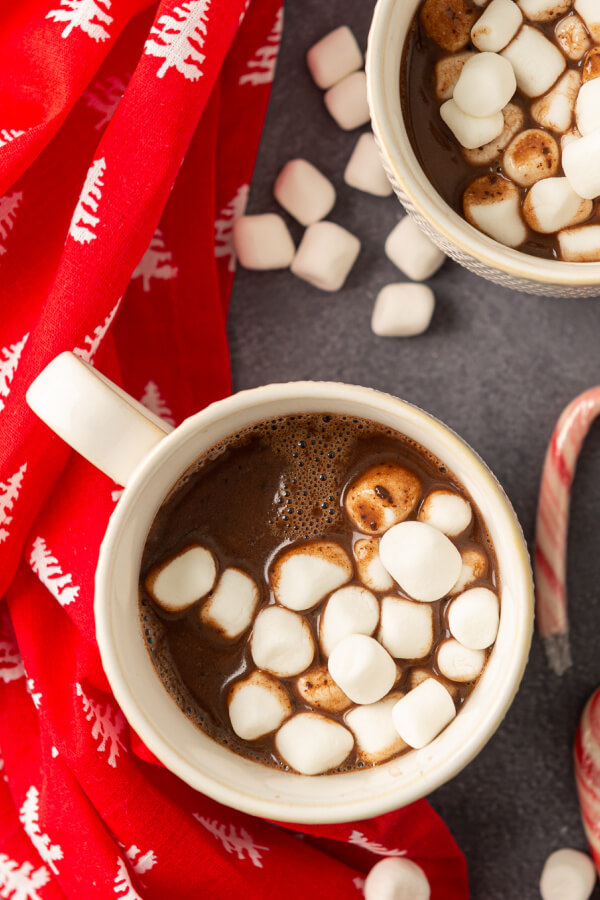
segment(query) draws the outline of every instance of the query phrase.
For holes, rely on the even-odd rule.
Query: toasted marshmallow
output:
[[[295,249],[293,241],[284,221],[279,215],[268,213],[259,215],[240,216],[235,222],[233,228],[233,240],[237,257],[242,266],[248,269],[259,270],[271,270],[285,268],[290,265],[294,256]]]
[[[576,107],[576,118],[578,130],[583,137],[600,128],[600,79],[594,79],[583,84],[577,96]]]
[[[449,539],[440,531],[425,523],[410,521],[395,525],[384,534],[380,542],[380,556],[384,566],[396,581],[410,597],[423,602],[432,602],[446,595],[457,581],[462,565],[460,553]]]
[[[378,862],[370,869],[364,884],[364,894],[365,900],[430,900],[431,890],[427,877],[421,867],[409,859],[396,857],[389,857]]]
[[[436,98],[441,101],[447,100],[452,98],[453,92],[463,67],[467,60],[475,55],[471,50],[442,57],[436,63],[434,68],[435,88]]]
[[[595,131],[577,140],[571,142],[563,148],[562,159],[563,170],[573,190],[581,197],[588,199],[594,199],[600,195],[600,167],[597,162],[600,157],[600,128]]]
[[[559,21],[555,27],[555,37],[562,50],[569,59],[576,62],[582,58],[591,45],[588,33],[581,19],[578,15],[572,14]]]
[[[308,712],[298,714],[289,719],[278,731],[275,738],[276,749],[281,757],[294,769],[302,775],[317,775],[340,766],[350,753],[354,745],[353,735],[345,727],[329,718],[316,713]]]
[[[467,0],[426,0],[420,14],[422,24],[429,37],[443,49],[454,53],[464,48],[469,43],[471,29],[475,21],[476,13]]]
[[[261,610],[256,618],[250,644],[252,657],[257,667],[280,677],[288,677],[298,674],[309,667],[314,657],[315,647],[309,626],[302,616],[278,606],[270,606]]]
[[[371,325],[373,333],[381,337],[411,337],[424,333],[429,326],[435,307],[435,295],[427,285],[410,282],[387,284],[378,293],[372,312]]]
[[[534,120],[545,128],[561,133],[568,131],[572,124],[578,92],[581,82],[581,76],[577,70],[569,69],[559,80],[555,86],[549,93],[535,101],[531,106],[531,113]]]
[[[487,568],[487,560],[483,553],[476,549],[465,549],[461,554],[462,568],[458,579],[450,593],[453,595],[460,593],[470,584],[471,584],[483,575]]]
[[[320,221],[309,226],[306,230],[290,269],[293,274],[322,290],[333,292],[341,289],[360,251],[360,241],[348,231],[335,223],[327,221]]]
[[[588,225],[564,230],[558,233],[558,241],[561,258],[568,262],[600,262],[600,225]]]
[[[393,658],[400,659],[420,659],[430,654],[434,638],[433,611],[430,605],[415,602],[392,596],[387,596],[382,600],[381,611],[381,623],[377,638]]]
[[[504,126],[504,120],[501,111],[489,116],[477,118],[464,113],[453,98],[442,104],[440,108],[440,116],[463,148],[472,149],[480,147],[492,141],[502,133]]]
[[[352,564],[346,553],[340,545],[331,541],[315,541],[296,544],[279,556],[271,567],[270,576],[271,585],[278,603],[292,610],[299,611],[310,609],[320,602],[327,594],[345,584],[352,577]]]
[[[512,65],[515,73],[518,88],[528,97],[537,97],[549,90],[562,73],[566,66],[565,58],[556,45],[535,27],[524,25],[513,40],[501,53]]]
[[[313,79],[318,87],[325,90],[331,87],[353,72],[363,67],[363,57],[355,37],[348,26],[341,26],[326,35],[310,48],[306,56],[306,61]]]
[[[476,22],[471,31],[471,40],[478,50],[496,53],[504,48],[514,36],[522,24],[523,16],[520,7],[512,0],[492,0],[483,13]]]
[[[366,77],[364,71],[359,71],[347,76],[332,87],[324,94],[324,101],[327,109],[340,128],[346,131],[355,129],[367,123],[370,118],[370,114],[367,99]]]
[[[145,579],[145,587],[155,602],[162,608],[170,612],[179,612],[189,607],[207,594],[213,587],[216,575],[216,564],[212,553],[206,548],[200,545],[191,545],[175,556],[153,568]]]
[[[419,521],[425,522],[441,531],[449,537],[454,537],[465,531],[472,519],[472,512],[470,503],[459,495],[453,492],[445,490],[438,490],[430,493],[426,498],[420,509],[418,517]]]
[[[354,735],[359,759],[370,764],[379,763],[398,753],[407,746],[397,733],[392,720],[392,710],[396,703],[404,694],[396,692],[375,703],[355,707],[345,717],[345,724],[350,728]]]
[[[394,462],[387,462],[370,467],[355,479],[345,491],[344,506],[346,513],[351,521],[359,531],[372,534],[379,534],[396,524],[405,520],[417,505],[421,492],[421,483],[419,478],[410,470]]]
[[[330,597],[321,616],[319,631],[319,636],[321,647],[325,656],[329,656],[336,645],[346,636],[352,634],[359,634],[372,635],[376,628],[379,620],[379,603],[372,593],[364,588],[354,585],[349,585],[334,592]]]
[[[563,848],[552,853],[545,862],[540,881],[540,893],[543,900],[587,900],[591,896],[596,882],[597,874],[593,861],[588,855],[580,851],[568,848]]]
[[[600,77],[600,47],[596,46],[591,49],[587,52],[582,65],[582,78],[584,83],[594,79]]]
[[[512,182],[499,176],[490,174],[481,176],[473,181],[465,191],[463,197],[463,211],[468,222],[501,243],[511,247],[517,247],[525,241],[528,233],[521,217],[521,202],[519,190]]]
[[[523,206],[523,215],[528,225],[535,231],[541,233],[553,233],[584,221],[591,215],[593,208],[593,201],[583,199],[575,193],[565,177],[544,179],[533,185],[526,196]]]
[[[351,706],[352,702],[333,680],[326,665],[322,665],[308,671],[297,679],[296,687],[303,700],[310,706],[316,709],[331,712],[342,712]]]
[[[344,182],[354,188],[381,197],[390,196],[394,190],[385,172],[374,136],[370,131],[360,136],[344,171]]]
[[[512,66],[508,60],[496,53],[482,52],[475,55],[465,63],[453,92],[453,98],[463,113],[469,116],[484,118],[500,113],[512,97],[516,89],[516,79]]]
[[[332,184],[314,165],[303,159],[294,159],[286,163],[277,177],[273,190],[275,198],[281,206],[301,224],[307,226],[327,216],[333,207],[336,199],[336,193]]]
[[[525,187],[529,187],[541,179],[554,176],[557,172],[560,162],[560,151],[557,143],[551,134],[540,129],[527,129],[516,136],[506,149],[503,159],[503,165],[506,175],[519,185]]]
[[[259,598],[258,587],[252,578],[241,570],[234,568],[227,568],[221,576],[216,588],[210,595],[200,610],[200,618],[202,622],[216,630],[225,638],[234,639],[240,636],[251,624]]]
[[[328,660],[329,672],[336,683],[353,702],[359,704],[370,704],[382,699],[391,689],[396,681],[397,673],[396,666],[390,655],[374,638],[361,634],[351,634],[342,639],[334,648]]]
[[[413,281],[423,281],[430,277],[438,270],[447,257],[430,239],[410,216],[406,215],[397,224],[387,237],[385,244],[385,253],[392,262]]]
[[[600,9],[596,0],[574,0],[574,6],[575,10],[583,20],[592,38],[596,43],[600,43]]]
[[[504,125],[502,133],[496,138],[481,147],[469,150],[465,148],[461,149],[463,156],[470,165],[477,166],[488,165],[500,156],[513,138],[522,128],[524,121],[524,113],[520,106],[510,103],[502,110]]]
[[[451,601],[447,612],[449,629],[454,638],[466,647],[475,650],[484,650],[493,644],[496,638],[499,622],[499,605],[497,595],[488,588],[480,587],[474,587],[464,592]]]
[[[570,10],[571,4],[571,0],[517,0],[525,16],[531,21],[544,22],[553,20],[559,16],[565,14]]]
[[[395,704],[392,713],[395,728],[402,738],[411,748],[420,749],[430,743],[452,720],[456,714],[455,704],[448,690],[436,678],[427,678]]]
[[[454,639],[449,639],[440,644],[437,651],[436,660],[437,667],[443,676],[455,682],[466,683],[474,681],[480,674],[485,663],[486,655],[484,651],[469,649]]]
[[[253,741],[277,729],[292,712],[292,706],[286,691],[278,680],[262,672],[254,671],[247,677],[235,682],[229,691],[228,700],[228,711],[232,727],[236,734],[244,740]]]
[[[353,549],[356,562],[356,567],[359,578],[366,587],[374,591],[380,592],[388,590],[393,587],[393,580],[383,565],[379,556],[379,540],[374,539],[361,539],[356,542]]]

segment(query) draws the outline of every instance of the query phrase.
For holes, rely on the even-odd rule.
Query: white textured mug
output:
[[[166,766],[193,787],[230,806],[263,817],[292,822],[322,823],[366,818],[397,808],[424,796],[458,773],[483,747],[500,724],[518,688],[529,653],[533,620],[533,592],[529,560],[523,536],[511,505],[493,475],[471,448],[439,421],[410,404],[371,389],[334,383],[308,382],[269,385],[241,392],[209,406],[173,430],[71,353],[57,357],[33,383],[26,396],[31,407],[58,434],[102,470],[126,486],[111,519],[101,548],[96,577],[95,604],[96,629],[103,665],[116,698],[133,728]],[[274,417],[307,412],[340,414],[367,418],[404,433],[434,453],[462,482],[483,515],[496,551],[501,582],[501,616],[498,637],[480,681],[456,718],[430,745],[369,769],[333,775],[303,776],[263,766],[233,753],[198,730],[167,693],[150,659],[139,625],[138,582],[142,554],[149,528],[163,500],[184,472],[211,447],[247,426]]]
[[[504,286],[529,293],[559,297],[587,297],[600,295],[600,263],[572,263],[540,258],[506,247],[476,229],[446,203],[431,185],[413,151],[403,118],[400,97],[400,74],[404,45],[420,0],[378,0],[370,29],[366,65],[368,96],[373,129],[387,174],[401,203],[422,229],[446,254],[473,272]]]

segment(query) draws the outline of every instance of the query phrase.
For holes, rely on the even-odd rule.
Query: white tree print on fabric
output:
[[[10,535],[6,527],[12,523],[13,516],[8,514],[12,511],[20,492],[23,480],[27,467],[27,463],[24,463],[17,472],[10,477],[6,482],[0,482],[0,543],[4,542]]]
[[[38,536],[34,540],[29,558],[29,563],[34,573],[60,604],[63,608],[76,600],[79,594],[80,586],[74,585],[71,573],[63,573],[61,566],[48,548],[44,539]]]
[[[77,695],[81,697],[86,720],[92,724],[91,735],[94,740],[99,741],[97,749],[100,754],[108,749],[108,764],[115,769],[120,751],[126,749],[120,738],[125,726],[125,720],[122,713],[108,702],[104,704],[94,702],[83,691],[81,684],[75,683]]]
[[[40,708],[41,704],[42,696],[41,692],[35,690],[35,684],[34,679],[28,677],[26,681],[26,688],[31,698],[36,710]]]
[[[239,187],[234,197],[221,212],[215,223],[215,258],[228,258],[228,271],[234,271],[236,264],[236,256],[233,241],[233,226],[236,220],[244,214],[247,205],[249,190],[249,184],[244,184]]]
[[[17,138],[25,134],[25,131],[17,129],[6,129],[2,128],[4,129],[0,129],[0,147],[4,146],[9,143],[13,141]]]
[[[176,278],[178,273],[178,267],[172,265],[172,252],[166,248],[164,239],[161,229],[157,228],[148,248],[132,275],[132,279],[141,277],[144,292],[149,292],[151,288],[151,279],[168,280]]]
[[[167,423],[173,426],[176,424],[171,411],[161,395],[158,387],[155,382],[149,381],[146,385],[140,401],[146,408],[161,418]]]
[[[171,15],[162,15],[158,20],[158,27],[153,26],[144,48],[145,53],[164,60],[157,72],[157,77],[162,78],[170,67],[175,67],[187,80],[195,81],[204,75],[200,67],[206,58],[201,52],[207,31],[208,11],[211,0],[184,0],[179,6],[175,6]]]
[[[84,339],[85,348],[74,347],[73,353],[86,362],[93,364],[93,361],[103,339],[108,331],[121,303],[120,297],[115,306],[109,313],[102,324],[95,328],[92,336],[86,335]]]
[[[110,121],[125,91],[131,76],[128,72],[124,76],[112,75],[104,79],[98,79],[81,95],[87,107],[101,114],[93,128],[98,131]]]
[[[10,900],[43,900],[37,890],[47,884],[50,879],[50,874],[44,865],[35,870],[32,864],[27,861],[20,864],[3,853],[0,853],[0,897]]]
[[[104,158],[93,161],[89,169],[69,227],[69,233],[76,242],[86,244],[96,239],[97,235],[94,230],[101,218],[93,214],[97,212],[104,184],[102,179],[106,170],[106,162]]]
[[[129,860],[134,870],[137,875],[142,875],[151,870],[156,864],[157,858],[154,852],[150,850],[143,854],[139,848],[134,844],[125,851],[127,859]]]
[[[272,29],[265,45],[257,50],[254,56],[247,64],[246,71],[239,79],[239,85],[249,84],[253,85],[268,84],[273,81],[278,53],[283,27],[283,6],[277,13]]]
[[[114,885],[113,890],[115,894],[119,896],[120,900],[143,900],[134,888],[131,882],[130,877],[123,859],[119,859],[117,865],[117,874],[114,880]]]
[[[234,825],[222,823],[203,817],[198,814],[193,814],[194,818],[207,830],[217,838],[222,844],[227,853],[235,853],[240,861],[247,859],[256,867],[263,868],[261,851],[269,851],[269,847],[256,844],[250,834],[241,826],[238,831]]]
[[[20,655],[9,616],[5,610],[0,611],[0,679],[5,683],[9,683],[25,676],[25,671],[22,659]]]
[[[375,854],[380,856],[395,857],[406,856],[406,850],[389,849],[378,843],[371,841],[359,831],[353,830],[348,840],[348,843],[358,846]]]
[[[111,7],[111,0],[60,0],[60,8],[52,10],[46,14],[46,18],[58,22],[67,23],[62,33],[62,38],[67,38],[74,28],[78,28],[95,41],[105,41],[111,37],[110,33],[104,26],[110,25],[113,21],[113,17],[107,14]]]
[[[19,812],[19,818],[32,843],[43,861],[48,864],[54,873],[58,875],[58,869],[55,863],[63,858],[62,848],[57,844],[52,844],[49,836],[41,831],[39,823],[39,792],[33,784],[27,791],[26,798]]]
[[[0,241],[5,240],[13,229],[16,216],[23,199],[23,193],[19,191],[15,191],[0,198]],[[0,257],[7,252],[5,247],[0,242]]]
[[[20,341],[0,349],[0,410],[1,412],[5,405],[4,401],[8,396],[10,392],[10,385],[15,373],[24,347],[30,334],[26,333]]]

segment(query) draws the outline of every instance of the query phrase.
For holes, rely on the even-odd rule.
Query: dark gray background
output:
[[[280,211],[271,196],[274,179],[285,162],[300,155],[317,165],[334,183],[339,196],[330,218],[359,236],[363,250],[342,291],[328,295],[286,272],[254,273],[238,269],[232,300],[229,328],[235,390],[286,380],[323,379],[362,384],[398,395],[433,413],[462,435],[492,468],[512,501],[531,547],[539,481],[546,445],[560,411],[579,392],[599,382],[600,300],[565,300],[537,298],[492,285],[448,260],[431,282],[438,301],[432,324],[426,335],[407,339],[377,338],[370,330],[371,309],[379,289],[387,283],[406,279],[383,254],[384,239],[403,213],[396,198],[378,199],[345,186],[341,175],[360,132],[343,133],[329,116],[304,64],[305,50],[332,28],[348,23],[364,50],[374,3],[367,0],[286,0],[284,34],[271,103],[250,196],[249,212]],[[583,449],[572,496],[568,587],[574,667],[560,679],[548,670],[537,635],[522,687],[503,725],[478,758],[459,776],[428,799],[443,816],[467,856],[473,900],[534,900],[543,863],[549,853],[562,846],[586,849],[574,784],[571,743],[583,704],[600,681],[600,611],[595,608],[599,591],[600,426],[594,427]],[[286,216],[296,243],[303,230]]]

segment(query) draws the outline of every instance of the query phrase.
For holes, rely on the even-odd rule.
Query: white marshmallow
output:
[[[467,61],[463,67],[453,93],[453,97],[458,106],[466,115],[483,118],[499,114],[512,97],[516,89],[516,79],[511,63],[499,54],[482,51]]]
[[[383,287],[377,295],[372,314],[371,325],[373,333],[381,337],[410,337],[424,333],[429,326],[435,307],[435,295],[427,285],[406,282],[389,284]]]
[[[394,462],[386,462],[372,466],[360,474],[347,488],[344,495],[344,506],[346,514],[358,530],[365,533],[374,534],[380,533],[408,517],[419,501],[421,493],[421,482],[417,475],[410,470]]]
[[[241,570],[234,568],[227,568],[221,576],[216,588],[203,605],[200,611],[200,618],[203,623],[220,632],[221,635],[229,639],[234,639],[240,636],[251,624],[259,598],[258,587],[252,578]]]
[[[321,616],[319,631],[319,636],[321,647],[325,656],[329,656],[336,645],[346,636],[352,634],[359,634],[372,635],[379,621],[379,605],[376,598],[370,591],[355,585],[349,585],[334,592],[330,597]]]
[[[504,121],[501,111],[490,116],[477,118],[466,114],[462,111],[454,99],[450,99],[440,106],[440,116],[462,146],[468,149],[474,149],[482,146],[492,141],[502,133],[504,126]]]
[[[298,714],[289,719],[278,731],[275,738],[275,745],[280,756],[294,769],[302,775],[317,775],[340,766],[352,750],[354,742],[351,732],[338,723],[329,718],[316,713],[308,712]]]
[[[535,231],[541,233],[553,233],[583,221],[591,215],[593,208],[593,201],[581,199],[574,191],[565,177],[544,179],[533,185],[526,196],[523,206],[523,215],[528,225]]]
[[[213,587],[216,575],[216,567],[213,555],[208,549],[199,545],[194,545],[185,549],[176,556],[151,570],[145,581],[146,588],[156,603],[162,608],[170,612],[179,612],[189,607],[207,594]]]
[[[566,67],[566,62],[563,55],[553,42],[548,39],[541,31],[532,26],[524,25],[509,45],[502,51],[502,55],[512,64],[515,74],[518,88],[528,97],[536,97],[545,93],[555,82]]]
[[[571,6],[571,0],[517,0],[524,14],[530,21],[543,22],[550,21],[568,12]]]
[[[473,51],[467,51],[443,57],[436,62],[434,70],[435,86],[436,97],[441,101],[451,99],[453,94],[454,88],[457,82],[463,67],[467,60],[474,56]]]
[[[581,19],[578,15],[574,14],[566,17],[557,23],[555,27],[555,37],[562,50],[569,59],[573,61],[577,61],[582,58],[591,45],[588,33]]]
[[[557,143],[553,136],[547,132],[540,129],[527,129],[516,136],[507,147],[503,157],[503,166],[505,174],[517,184],[523,187],[529,187],[539,180],[556,175],[560,161],[560,151]]]
[[[470,524],[472,517],[472,512],[470,503],[459,495],[450,491],[438,490],[430,493],[426,498],[419,512],[418,519],[431,525],[450,537],[454,537],[462,533]]]
[[[577,140],[581,137],[576,127],[573,127],[561,136],[561,151],[564,151],[565,147],[570,143]]]
[[[309,626],[302,616],[278,606],[270,606],[261,610],[256,618],[250,644],[252,657],[257,667],[280,677],[288,677],[298,674],[308,668],[314,657],[315,647]]]
[[[583,20],[592,38],[596,43],[600,43],[600,9],[597,0],[574,0],[574,7],[576,11]]]
[[[307,226],[327,216],[333,207],[336,199],[336,193],[332,184],[315,166],[303,159],[292,159],[282,169],[277,178],[273,190],[275,198],[281,206],[301,224]]]
[[[306,56],[307,65],[314,81],[319,88],[328,89],[348,75],[362,67],[363,63],[363,57],[357,42],[352,32],[348,26],[341,26],[326,35],[310,48]]]
[[[441,532],[426,523],[410,521],[395,525],[384,534],[380,542],[380,556],[384,566],[410,597],[423,602],[432,602],[446,595],[458,579],[462,565],[460,553],[449,539]]]
[[[484,175],[474,180],[463,195],[463,211],[468,222],[501,243],[511,247],[517,247],[525,241],[528,233],[521,217],[521,200],[518,188],[510,181],[495,175]]]
[[[545,862],[540,881],[540,893],[543,900],[588,900],[592,893],[596,882],[597,873],[593,862],[589,856],[583,852],[568,848],[563,848],[552,853]]]
[[[430,605],[415,602],[392,596],[388,596],[382,599],[381,612],[381,623],[378,635],[378,639],[393,658],[400,659],[421,659],[430,654],[434,638],[433,611]]]
[[[471,28],[475,21],[476,15],[475,11],[467,0],[425,0],[420,13],[421,23],[427,33],[442,49],[452,52],[459,51],[469,43]]]
[[[385,242],[385,252],[389,259],[409,278],[414,281],[422,281],[432,276],[440,267],[446,259],[445,254],[435,245],[410,216],[406,215],[397,224],[388,236]]]
[[[558,235],[558,240],[561,258],[568,262],[600,262],[600,225],[589,225],[560,231]]]
[[[286,691],[278,680],[264,673],[255,671],[251,675],[236,682],[229,691],[228,702],[228,711],[232,727],[236,734],[244,740],[253,741],[277,729],[292,712],[292,706]]]
[[[531,113],[534,120],[546,128],[556,132],[563,133],[569,129],[573,120],[576,100],[581,82],[581,76],[577,70],[569,69],[559,80],[555,86],[549,93],[535,101],[531,106]]]
[[[593,46],[586,54],[583,61],[582,70],[582,79],[584,83],[594,79],[600,77],[600,46]]]
[[[333,680],[326,665],[322,665],[310,670],[296,680],[296,687],[298,692],[308,705],[316,709],[334,712],[342,712],[352,705],[351,701]]]
[[[574,191],[585,199],[594,199],[600,195],[600,128],[592,133],[571,142],[563,148],[562,161],[564,173]]]
[[[430,743],[449,723],[456,715],[455,704],[448,690],[434,678],[427,678],[397,702],[392,713],[395,728],[406,743],[416,749],[420,749]]]
[[[344,180],[350,187],[381,197],[391,196],[393,189],[383,167],[375,139],[371,131],[360,135],[344,171]]]
[[[340,545],[331,541],[316,541],[296,544],[279,556],[271,567],[270,576],[271,585],[278,603],[292,610],[300,611],[312,608],[328,594],[350,580],[352,573],[352,564],[346,553]]]
[[[514,36],[520,27],[523,20],[523,16],[520,7],[512,0],[492,0],[471,30],[471,38],[474,45],[481,51],[497,52],[503,49]]]
[[[396,666],[390,655],[374,638],[361,634],[351,634],[342,639],[334,648],[328,660],[329,672],[336,683],[353,702],[359,704],[370,704],[382,699],[391,689],[396,680],[397,674]]]
[[[502,110],[504,122],[504,128],[499,137],[481,147],[469,150],[465,148],[461,149],[463,156],[470,165],[477,166],[488,165],[500,156],[502,152],[522,127],[524,122],[524,114],[520,106],[510,103]]]
[[[363,761],[372,764],[379,763],[406,748],[406,744],[399,736],[394,726],[392,716],[392,710],[396,703],[403,696],[400,692],[395,692],[384,699],[372,704],[354,707],[345,717],[345,724],[350,728],[354,735],[359,758]]]
[[[364,892],[365,900],[430,900],[431,892],[428,880],[423,870],[414,862],[406,858],[390,857],[379,861],[373,866],[368,874],[364,884]],[[481,5],[481,0],[475,0],[476,4]]]
[[[475,650],[484,650],[493,644],[496,638],[499,622],[499,605],[497,595],[488,588],[476,587],[464,592],[451,601],[447,613],[449,630],[456,639],[467,648]]]
[[[380,592],[388,590],[393,587],[393,580],[383,565],[379,556],[379,541],[375,539],[361,539],[356,542],[353,547],[358,577],[366,587],[374,591]]]
[[[408,682],[410,691],[414,690],[418,686],[425,681],[434,678],[439,681],[453,698],[457,695],[457,685],[449,684],[442,682],[440,678],[435,678],[432,674],[431,670],[420,668],[412,668],[409,673]]]
[[[337,291],[342,287],[360,251],[360,241],[352,234],[340,226],[328,221],[322,221],[310,225],[306,230],[291,266],[292,273],[320,289],[327,291]]]
[[[340,128],[347,131],[355,129],[367,123],[371,119],[367,99],[366,74],[362,71],[349,75],[329,89],[324,96],[324,101],[328,111]]]
[[[474,681],[482,671],[486,658],[484,650],[475,650],[467,648],[453,638],[440,643],[437,652],[436,663],[440,673],[452,681],[465,683]]]
[[[578,93],[576,104],[576,117],[578,130],[583,137],[600,128],[600,79],[594,79],[583,84]]]
[[[485,556],[479,550],[473,549],[462,550],[461,557],[462,565],[461,572],[457,581],[450,593],[453,594],[460,593],[470,584],[482,576],[486,570],[487,566],[487,562]]]
[[[248,269],[257,270],[269,270],[285,268],[290,265],[294,257],[295,248],[292,238],[284,221],[278,214],[266,213],[268,214],[241,216],[235,221],[233,228],[233,240],[237,257],[242,266]]]

